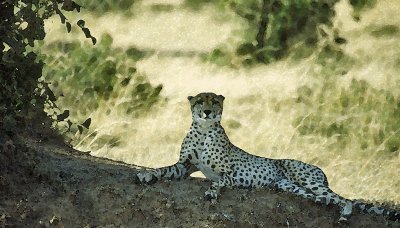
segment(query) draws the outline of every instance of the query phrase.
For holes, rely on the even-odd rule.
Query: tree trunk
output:
[[[267,0],[263,0],[261,15],[260,21],[259,23],[258,32],[256,36],[257,45],[257,49],[262,49],[265,45],[265,39],[267,28],[269,21],[268,15],[269,9],[269,1]]]

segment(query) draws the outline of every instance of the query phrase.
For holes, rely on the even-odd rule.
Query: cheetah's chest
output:
[[[214,160],[216,154],[215,150],[210,149],[212,142],[213,138],[211,137],[205,137],[202,145],[204,145],[198,150],[201,152],[199,161],[196,165],[199,170],[206,176],[206,178],[214,181],[218,181],[220,177],[220,172],[216,171],[217,165]]]

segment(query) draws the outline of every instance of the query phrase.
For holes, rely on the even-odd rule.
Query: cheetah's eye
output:
[[[219,105],[219,102],[218,101],[214,101],[213,100],[212,105]]]
[[[194,106],[198,105],[202,105],[203,103],[203,101],[201,100],[199,100],[195,102],[194,105]]]

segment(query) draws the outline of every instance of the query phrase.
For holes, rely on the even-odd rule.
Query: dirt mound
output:
[[[37,142],[31,139],[24,139],[17,144],[10,140],[2,142],[0,153],[0,226],[5,227],[120,227],[335,227],[339,226],[360,227],[400,227],[399,222],[386,221],[383,217],[360,214],[356,210],[347,225],[337,225],[339,212],[337,207],[320,205],[288,194],[266,189],[225,189],[217,205],[212,205],[202,198],[209,185],[207,180],[195,178],[180,181],[160,182],[151,186],[135,185],[132,180],[139,167],[91,156],[86,153],[76,151],[66,146],[59,140],[43,142]]]

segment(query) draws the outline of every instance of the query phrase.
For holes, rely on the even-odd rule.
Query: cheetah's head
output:
[[[210,92],[205,93],[201,93],[194,96],[189,96],[188,99],[190,103],[193,121],[202,124],[210,124],[221,121],[221,117],[223,109],[223,104],[224,96],[215,94]]]

